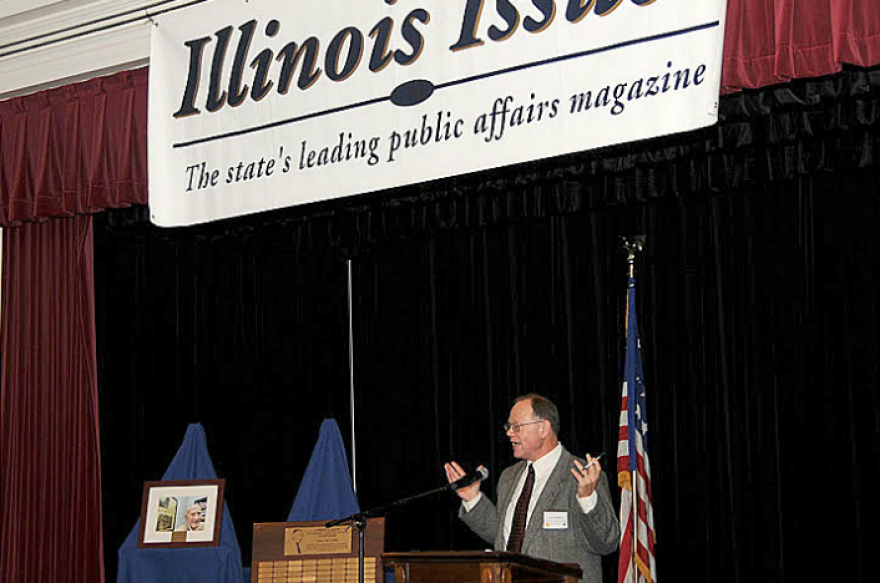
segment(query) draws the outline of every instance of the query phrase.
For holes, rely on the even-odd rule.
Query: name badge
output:
[[[544,511],[543,528],[550,530],[559,529],[568,529],[568,513],[563,511]]]

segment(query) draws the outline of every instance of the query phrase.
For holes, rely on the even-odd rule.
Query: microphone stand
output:
[[[365,561],[365,532],[367,525],[367,519],[385,514],[389,511],[405,506],[415,501],[446,491],[454,491],[451,483],[437,488],[364,511],[353,514],[348,517],[332,520],[324,524],[326,528],[347,524],[355,526],[358,530],[359,545],[358,550],[359,572],[358,583],[364,583]]]

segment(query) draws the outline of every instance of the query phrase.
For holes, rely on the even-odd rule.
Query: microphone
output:
[[[448,484],[447,488],[451,491],[456,491],[461,488],[466,487],[476,482],[485,480],[489,476],[489,471],[483,466],[479,466],[474,472],[470,473],[455,481]]]

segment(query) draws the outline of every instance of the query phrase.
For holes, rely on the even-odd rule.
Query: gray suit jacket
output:
[[[577,482],[570,472],[574,458],[564,447],[561,456],[537,502],[526,529],[522,553],[537,558],[564,563],[577,563],[583,571],[582,583],[602,583],[600,556],[610,554],[618,548],[620,534],[619,523],[611,501],[607,479],[603,470],[596,492],[599,498],[593,510],[585,516],[576,500]],[[510,504],[515,486],[528,465],[524,460],[504,470],[500,477],[497,490],[498,507],[484,494],[478,504],[468,512],[460,509],[460,517],[472,530],[497,550],[505,550],[503,527],[506,512]],[[554,530],[543,529],[543,516],[546,511],[567,512],[569,528]]]

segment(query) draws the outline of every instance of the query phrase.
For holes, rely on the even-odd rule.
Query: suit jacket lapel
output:
[[[515,472],[513,472],[513,478],[511,482],[505,486],[505,491],[500,493],[502,495],[499,499],[499,507],[501,511],[499,515],[499,519],[503,525],[506,515],[515,489],[527,467],[527,462],[519,462]]]
[[[553,503],[572,465],[572,455],[563,448],[560,457],[549,478],[536,504],[529,520],[526,531],[524,546],[524,550],[540,531],[543,526],[543,514],[553,506]]]

